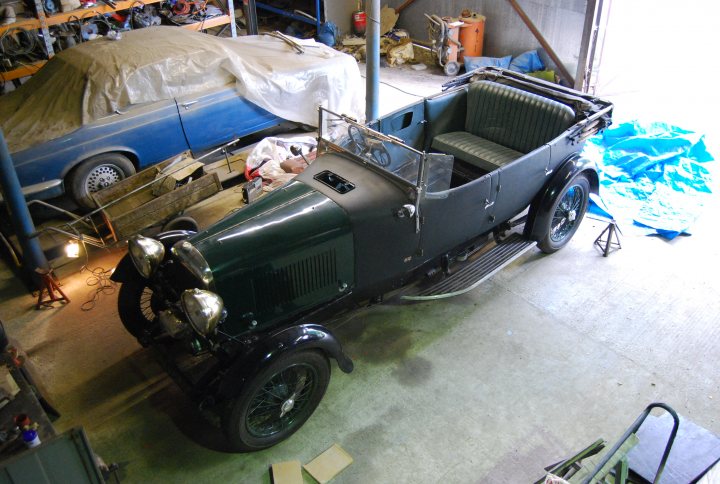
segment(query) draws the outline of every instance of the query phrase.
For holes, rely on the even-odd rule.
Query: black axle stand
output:
[[[607,257],[612,250],[622,249],[618,233],[618,228],[615,221],[612,220],[596,239],[593,243],[603,251],[603,257]],[[607,234],[606,239],[602,238]]]

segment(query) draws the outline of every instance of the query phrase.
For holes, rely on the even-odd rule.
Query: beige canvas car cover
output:
[[[133,105],[177,98],[233,83],[244,97],[280,117],[313,126],[317,125],[317,106],[321,105],[362,119],[364,100],[364,91],[356,60],[315,41],[301,41],[307,45],[304,54],[298,54],[282,40],[268,36],[251,36],[234,39],[220,38],[175,27],[155,27],[122,33],[122,40],[97,39],[61,52],[50,60],[42,69],[19,89],[0,98],[0,123],[12,153],[74,131],[83,125],[125,110]]]

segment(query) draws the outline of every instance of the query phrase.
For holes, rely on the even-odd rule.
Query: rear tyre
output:
[[[229,403],[223,421],[224,430],[233,451],[253,451],[268,448],[286,439],[302,426],[317,408],[328,386],[330,375],[330,368],[328,360],[325,355],[317,351],[297,351],[283,355],[249,379],[241,394]]]
[[[542,227],[543,236],[538,243],[538,247],[544,252],[548,254],[556,252],[567,244],[576,232],[588,208],[588,204],[590,184],[586,175],[580,174],[570,181],[555,199],[549,213],[538,220]]]
[[[132,162],[126,157],[118,153],[105,153],[85,160],[72,170],[67,181],[71,196],[80,207],[87,209],[96,208],[96,204],[90,195],[136,173]]]

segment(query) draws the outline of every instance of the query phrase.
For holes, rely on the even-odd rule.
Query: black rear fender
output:
[[[303,324],[289,327],[261,336],[259,340],[253,342],[250,350],[246,353],[240,354],[223,376],[219,384],[218,396],[221,400],[237,397],[241,392],[248,381],[265,367],[284,354],[295,351],[314,350],[320,351],[328,357],[336,360],[340,369],[347,374],[353,370],[354,365],[352,361],[343,351],[341,345],[335,336],[325,327],[315,324]]]
[[[551,210],[556,197],[576,176],[582,173],[586,175],[590,183],[590,189],[591,193],[597,194],[599,189],[599,178],[597,172],[595,163],[577,153],[575,153],[565,161],[531,203],[526,224],[524,230],[525,237],[531,240],[538,240],[542,235],[542,227],[536,223],[539,215],[546,213]]]
[[[128,253],[119,262],[110,278],[113,282],[125,282],[130,279],[139,275]],[[169,256],[170,250],[176,242],[186,239],[195,233],[194,231],[180,230],[171,230],[158,235],[154,238],[162,243],[165,249],[165,259]]]

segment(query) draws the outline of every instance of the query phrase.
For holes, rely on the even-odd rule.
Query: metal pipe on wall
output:
[[[37,238],[32,236],[36,231],[26,203],[19,180],[12,161],[3,132],[0,128],[0,185],[23,253],[23,268],[34,280],[38,281],[38,276],[35,272],[36,269],[50,269],[49,264]]]
[[[379,51],[380,41],[380,0],[370,0],[366,2],[366,15],[368,23],[366,33],[366,121],[369,122],[377,119],[379,115],[379,77],[380,55]]]

